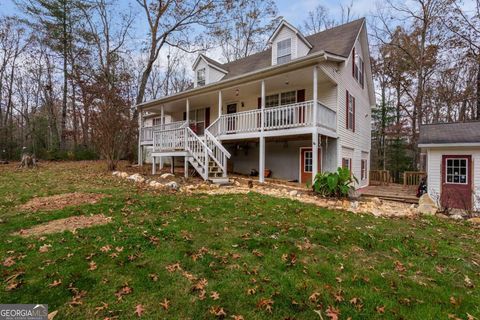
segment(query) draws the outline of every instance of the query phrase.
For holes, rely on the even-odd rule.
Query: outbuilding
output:
[[[426,163],[428,192],[432,199],[437,200],[442,207],[447,208],[454,208],[468,210],[480,211],[480,120],[475,122],[455,123],[443,123],[424,125],[420,126],[419,146],[426,154]]]

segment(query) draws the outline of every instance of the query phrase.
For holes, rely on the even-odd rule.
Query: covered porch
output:
[[[320,136],[336,139],[337,116],[336,112],[338,95],[336,80],[325,67],[316,64],[304,68],[244,83],[212,90],[178,99],[173,99],[145,109],[145,119],[140,117],[140,136],[139,146],[151,146],[154,154],[182,152],[187,144],[185,127],[189,129],[200,138],[197,145],[208,140],[224,144],[230,144],[236,141],[247,141],[253,139],[258,143],[257,167],[259,172],[265,172],[265,142],[280,138],[286,140],[301,135],[309,137],[309,145],[312,150],[318,148]],[[317,153],[313,152],[312,159],[311,178],[320,170]],[[264,175],[259,173],[259,181],[264,182]],[[217,144],[217,150],[222,148]],[[139,159],[139,164],[144,160]]]

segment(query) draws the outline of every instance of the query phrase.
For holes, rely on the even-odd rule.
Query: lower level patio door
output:
[[[300,183],[305,184],[303,183],[311,182],[313,166],[313,155],[312,148],[310,147],[306,147],[304,148],[300,148]],[[321,170],[321,150],[322,149],[318,148],[318,167],[319,173]]]

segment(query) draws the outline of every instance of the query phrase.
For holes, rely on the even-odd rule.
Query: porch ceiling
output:
[[[307,88],[313,84],[313,73],[311,65],[310,67],[288,72],[280,75],[265,79],[266,96],[274,92],[279,92],[291,90],[298,88]],[[223,103],[235,102],[242,101],[251,96],[259,97],[261,94],[261,80],[255,81],[244,84],[230,87],[222,90],[222,99]],[[190,104],[190,109],[209,107],[218,107],[218,89],[210,92],[189,98]],[[172,102],[164,103],[164,110],[166,114],[174,112],[183,111],[186,109],[186,99],[180,99]],[[318,83],[319,87],[331,84],[333,80],[320,68],[318,68]],[[146,111],[160,114],[161,104],[148,108],[143,109]]]

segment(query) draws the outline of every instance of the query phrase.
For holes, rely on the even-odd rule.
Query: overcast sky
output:
[[[290,0],[276,0],[279,11],[279,15],[284,16],[289,21],[293,23],[297,21],[304,21],[305,13],[313,9],[316,5],[321,4],[328,8],[334,17],[339,18],[341,14],[340,4],[347,5],[351,3],[351,0],[343,0],[339,1],[335,0]],[[370,0],[353,0],[353,11],[357,15],[363,16],[368,14],[372,1]],[[16,12],[16,9],[13,0],[0,0],[0,12],[3,14],[11,14]],[[119,2],[126,6],[130,3],[134,3],[134,0],[119,0]]]

